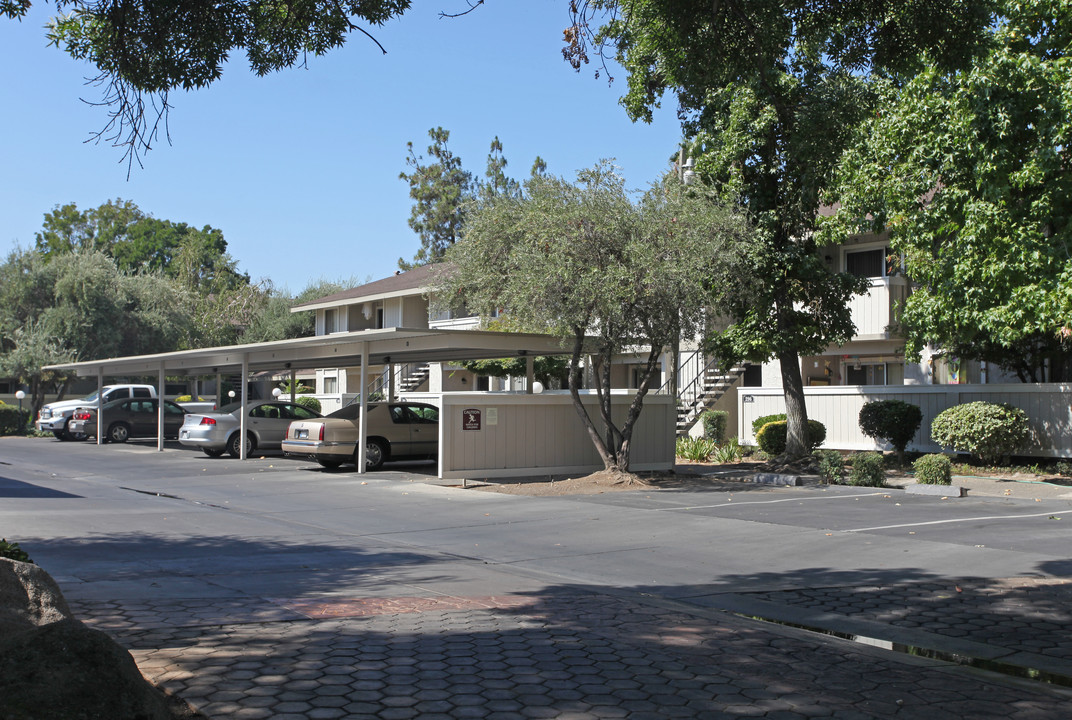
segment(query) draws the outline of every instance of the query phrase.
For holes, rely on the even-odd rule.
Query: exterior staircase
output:
[[[742,365],[724,369],[714,360],[709,360],[699,351],[694,351],[686,356],[681,363],[679,373],[679,387],[677,397],[677,437],[683,437],[689,433],[704,411],[712,407],[731,388],[739,381],[745,369]],[[668,382],[661,391],[672,392]]]
[[[396,377],[399,378],[395,388],[396,393],[413,392],[418,390],[427,383],[430,373],[429,363],[408,363],[395,367]],[[369,383],[368,390],[370,398],[386,398],[389,384],[388,368],[386,368]]]

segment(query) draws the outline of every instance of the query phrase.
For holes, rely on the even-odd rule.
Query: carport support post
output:
[[[526,394],[533,394],[533,387],[535,379],[534,372],[534,356],[530,355],[526,355]]]
[[[241,460],[247,460],[246,446],[247,420],[248,390],[248,375],[249,369],[248,360],[249,362],[248,353],[243,353],[241,367],[241,402],[242,406],[240,414],[239,443]]]
[[[218,370],[215,374],[215,409],[219,409],[224,404],[222,400],[223,396],[222,391],[222,375]]]
[[[158,387],[157,392],[158,416],[157,420],[158,424],[157,445],[158,451],[163,451],[164,447],[164,404],[165,382],[165,371],[164,364],[161,362],[158,372]]]
[[[103,432],[102,399],[103,377],[103,368],[98,368],[97,379],[97,413],[96,417],[97,421],[97,436],[96,441],[98,445],[102,445]]]
[[[359,435],[357,453],[357,470],[359,474],[364,474],[366,470],[367,426],[367,412],[368,408],[367,397],[369,349],[367,341],[361,343],[360,374],[360,382],[359,386],[362,390],[360,395],[359,426]]]
[[[290,376],[290,400],[293,404],[295,402],[296,388],[296,370],[291,369],[289,374]]]

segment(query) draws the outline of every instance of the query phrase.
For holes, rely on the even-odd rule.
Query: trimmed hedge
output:
[[[785,452],[787,441],[787,421],[783,420],[766,423],[761,426],[756,436],[757,445],[767,454],[773,456],[780,455]],[[808,420],[808,440],[807,447],[809,451],[813,450],[824,442],[826,437],[826,428],[821,422],[814,420]]]
[[[952,473],[952,462],[947,456],[939,454],[928,454],[917,459],[913,464],[914,473],[917,482],[922,484],[941,485],[951,485]]]
[[[783,413],[781,414],[775,414],[757,417],[752,423],[752,428],[753,436],[758,436],[760,429],[765,425],[771,422],[786,421],[787,419],[787,415]]]
[[[707,410],[701,415],[704,431],[704,437],[714,440],[717,444],[721,444],[725,439],[725,433],[728,420],[728,412],[721,410]]]
[[[0,435],[13,435],[22,433],[26,430],[29,420],[29,409],[23,408],[21,415],[17,406],[0,404]]]
[[[931,437],[937,444],[955,451],[966,452],[976,456],[985,463],[995,463],[1023,449],[1032,438],[1026,413],[1021,409],[1008,405],[978,401],[955,406],[944,411],[934,418],[931,425]]]
[[[853,455],[851,459],[851,468],[849,476],[849,484],[856,486],[881,487],[885,484],[885,469],[882,455],[877,452],[864,452]]]
[[[312,396],[307,395],[305,396],[300,396],[296,397],[295,402],[297,404],[308,408],[318,413],[322,411],[322,406],[319,400]]]
[[[903,401],[891,399],[866,402],[858,415],[859,427],[864,434],[878,441],[889,441],[899,454],[903,456],[906,445],[911,441],[921,424],[923,415],[921,409],[917,406]]]

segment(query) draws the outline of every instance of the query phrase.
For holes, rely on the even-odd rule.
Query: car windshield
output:
[[[91,394],[81,399],[81,401],[86,402],[97,402],[98,391],[97,393],[96,391]]]

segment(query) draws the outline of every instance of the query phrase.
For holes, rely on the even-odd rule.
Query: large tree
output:
[[[523,329],[559,334],[570,357],[569,386],[575,407],[607,470],[628,472],[632,432],[646,395],[658,378],[661,353],[681,335],[697,333],[725,288],[748,283],[747,223],[700,193],[690,192],[673,177],[655,186],[635,203],[610,165],[602,164],[580,173],[576,184],[559,177],[537,175],[526,181],[522,195],[503,194],[476,205],[466,221],[464,239],[446,253],[450,271],[441,274],[443,301],[454,306],[461,303],[487,317],[499,309]],[[641,381],[623,422],[616,422],[611,412],[611,363],[622,350],[639,347],[645,352]],[[585,356],[592,353],[600,416],[590,417],[579,395]]]
[[[872,115],[878,99],[874,84],[881,77],[919,71],[925,62],[956,67],[976,45],[989,17],[987,0],[735,0],[597,0],[570,4],[575,23],[566,34],[565,56],[578,68],[587,61],[590,48],[615,56],[628,72],[628,91],[621,101],[632,118],[648,120],[667,90],[676,94],[697,178],[716,191],[719,197],[746,210],[755,224],[755,241],[766,248],[761,272],[766,283],[761,301],[736,302],[732,309],[733,326],[712,345],[723,356],[779,360],[789,425],[787,455],[805,453],[807,425],[799,357],[848,340],[854,333],[846,301],[865,286],[853,277],[829,270],[818,254],[813,235],[822,194],[831,182],[832,172],[855,127]]]
[[[399,258],[399,267],[404,270],[442,260],[446,250],[457,241],[468,210],[473,202],[493,199],[501,195],[520,196],[521,183],[506,174],[507,160],[504,155],[502,143],[497,136],[491,142],[483,178],[477,178],[463,167],[462,160],[447,147],[450,131],[437,127],[427,131],[433,143],[427,149],[428,157],[416,155],[412,142],[407,143],[408,156],[406,162],[411,169],[409,173],[402,172],[399,177],[410,184],[410,196],[414,202],[408,223],[421,239],[421,246],[411,263]],[[537,155],[531,170],[532,176],[546,172],[546,162]]]
[[[141,0],[52,0],[62,14],[52,21],[48,33],[49,41],[76,59],[90,62],[99,72],[92,81],[103,90],[101,103],[109,110],[109,121],[97,136],[125,148],[132,162],[157,141],[162,122],[166,126],[170,92],[206,87],[220,78],[226,62],[234,53],[244,51],[252,71],[262,76],[281,69],[304,64],[308,55],[321,55],[343,44],[353,31],[372,37],[370,30],[402,15],[410,7],[410,0],[340,0],[333,2],[266,3],[253,0],[207,3],[196,0],[168,0],[160,2]],[[32,5],[31,0],[0,0],[0,16],[22,18]]]
[[[904,84],[887,83],[882,94],[882,112],[873,114],[862,129],[860,143],[845,154],[836,195],[844,207],[827,232],[835,240],[851,232],[889,230],[892,250],[904,255],[906,272],[915,286],[900,315],[911,356],[928,344],[950,355],[992,362],[1017,373],[1023,381],[1068,381],[1072,367],[1072,61],[1072,4],[1055,0],[1003,2],[985,54],[966,72],[944,72],[939,66],[928,67]]]
[[[65,377],[43,373],[40,366],[68,361],[160,352],[178,349],[191,325],[191,298],[172,280],[153,274],[132,275],[119,270],[111,258],[97,251],[79,250],[46,260],[40,252],[16,250],[0,268],[0,369],[31,387],[35,411],[49,383],[56,383],[61,394],[66,390]]]

